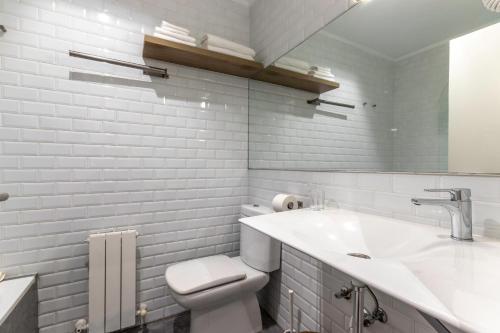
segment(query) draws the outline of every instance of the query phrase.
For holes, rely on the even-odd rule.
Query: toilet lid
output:
[[[167,268],[165,275],[167,283],[172,290],[180,295],[184,295],[193,293],[219,286],[225,284],[244,279],[246,278],[246,273],[234,263],[232,259],[224,255],[217,255],[208,257],[190,260],[173,265]]]

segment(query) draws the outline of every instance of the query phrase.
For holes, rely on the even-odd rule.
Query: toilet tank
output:
[[[256,230],[251,228],[244,224],[241,224],[240,235],[240,256],[243,262],[254,269],[264,272],[271,272],[279,269],[281,261],[281,242],[278,241]],[[274,211],[268,207],[256,205],[242,205],[241,210],[241,218],[273,213]]]

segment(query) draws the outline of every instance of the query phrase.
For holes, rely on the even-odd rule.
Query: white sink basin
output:
[[[449,237],[444,229],[426,228],[414,223],[395,220],[343,210],[316,211],[304,210],[298,214],[307,214],[292,225],[285,221],[290,231],[299,241],[313,243],[323,251],[341,254],[354,253],[362,253],[368,255],[372,258],[399,258],[411,255],[449,243]]]
[[[352,277],[381,290],[431,315],[466,331],[475,332],[499,332],[500,320],[500,242],[475,235],[475,242],[461,242],[450,239],[450,230],[383,217],[339,209],[320,211],[314,211],[305,209],[240,219],[241,222],[344,272]],[[370,260],[349,256],[348,253],[359,253],[370,256]]]

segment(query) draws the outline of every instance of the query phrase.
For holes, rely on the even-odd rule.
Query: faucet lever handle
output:
[[[454,201],[466,201],[470,200],[471,194],[471,190],[467,188],[449,188],[447,189],[424,189],[424,191],[429,192],[447,192],[451,194],[451,200]]]

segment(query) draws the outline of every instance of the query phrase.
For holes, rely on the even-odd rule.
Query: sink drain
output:
[[[371,259],[371,257],[365,254],[361,253],[347,253],[347,255],[359,258],[366,259]]]

